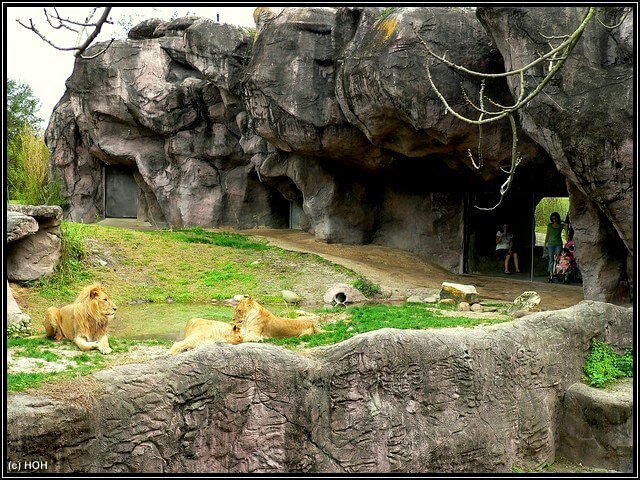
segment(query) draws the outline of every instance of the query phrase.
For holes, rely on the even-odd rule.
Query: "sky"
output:
[[[2,4],[5,9],[4,26],[6,34],[4,49],[5,61],[5,78],[27,83],[42,106],[36,115],[43,119],[42,129],[46,128],[54,108],[65,92],[65,82],[72,72],[75,58],[72,51],[60,51],[45,42],[33,32],[19,25],[15,19],[19,19],[26,25],[31,18],[38,29],[57,45],[61,47],[72,47],[76,45],[77,34],[53,29],[49,26],[43,10],[46,5],[51,12],[50,3],[44,3],[39,6],[35,6],[23,7],[24,3],[14,3],[6,2]],[[134,25],[147,18],[161,18],[169,20],[174,17],[190,14],[215,19],[219,15],[219,22],[255,28],[253,13],[256,6],[240,7],[218,6],[214,3],[191,3],[187,4],[157,3],[157,7],[135,6],[125,3],[120,6],[114,3],[110,15],[115,25],[104,25],[97,41],[108,41],[118,31],[122,30],[117,21],[132,20]],[[79,7],[58,7],[60,17],[83,20],[93,8],[88,5]],[[115,35],[119,39],[125,35]]]

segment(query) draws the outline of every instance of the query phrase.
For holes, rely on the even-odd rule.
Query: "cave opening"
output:
[[[475,207],[479,205],[487,205],[496,199],[496,193],[477,193],[465,195],[464,247],[463,272],[469,274],[503,274],[503,260],[496,255],[496,235],[504,223],[508,224],[514,237],[514,247],[518,254],[521,276],[532,281],[548,281],[548,260],[543,257],[544,240],[549,216],[552,211],[558,211],[563,221],[568,221],[569,198],[565,188],[564,192],[556,190],[552,192],[510,192],[502,203],[494,210],[482,210]],[[563,235],[563,241],[567,240]]]

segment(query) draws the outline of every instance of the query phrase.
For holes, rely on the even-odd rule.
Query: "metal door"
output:
[[[134,178],[132,169],[128,167],[120,165],[105,165],[105,217],[128,218],[137,218],[137,207],[138,187]]]

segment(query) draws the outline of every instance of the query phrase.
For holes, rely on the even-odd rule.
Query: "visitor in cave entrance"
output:
[[[505,223],[502,227],[503,228],[496,233],[496,253],[500,258],[504,259],[504,274],[511,274],[510,267],[511,260],[513,260],[516,273],[520,273],[518,259],[518,255],[513,246],[513,235],[509,231],[509,225]]]
[[[558,212],[553,212],[550,216],[550,223],[548,224],[544,243],[543,257],[548,258],[548,273],[550,278],[553,278],[555,260],[563,246],[562,235],[564,231],[566,238],[567,230],[567,224],[561,221],[561,218]]]

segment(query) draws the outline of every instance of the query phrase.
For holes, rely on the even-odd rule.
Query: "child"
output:
[[[556,274],[564,274],[568,273],[571,269],[572,265],[572,260],[573,260],[570,249],[565,247],[561,249],[561,250],[558,256],[558,259],[556,267]]]

